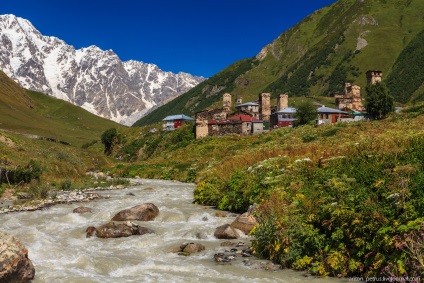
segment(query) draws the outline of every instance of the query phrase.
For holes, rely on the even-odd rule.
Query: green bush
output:
[[[116,128],[111,128],[107,130],[101,135],[101,141],[105,148],[104,152],[109,155],[112,152],[113,146],[114,141],[117,136],[117,132]]]

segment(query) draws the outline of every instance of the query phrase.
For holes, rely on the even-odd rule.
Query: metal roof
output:
[[[259,104],[255,102],[248,102],[243,104],[237,105],[235,106],[237,107],[252,106],[259,106]]]
[[[296,108],[292,107],[288,107],[286,108],[281,110],[276,113],[280,114],[292,114],[296,113]]]
[[[327,107],[323,106],[322,106],[318,108],[317,111],[318,114],[326,114],[324,113],[333,114],[347,114],[349,113],[340,110]]]
[[[195,119],[190,117],[183,114],[179,114],[177,115],[173,115],[165,117],[162,121],[166,121],[183,120],[192,120],[194,121]]]

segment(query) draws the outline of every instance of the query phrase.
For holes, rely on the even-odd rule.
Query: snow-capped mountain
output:
[[[112,50],[104,51],[94,46],[77,50],[72,46],[55,37],[42,35],[28,20],[11,15],[0,15],[0,67],[7,75],[25,88],[49,94],[82,107],[95,114],[129,126],[144,115],[150,108],[187,91],[205,79],[181,72],[177,74],[160,70],[156,65],[135,61],[122,62]]]

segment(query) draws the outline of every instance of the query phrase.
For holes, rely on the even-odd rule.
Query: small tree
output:
[[[115,138],[116,136],[117,138],[117,132],[116,128],[110,128],[103,133],[101,137],[101,142],[104,144],[105,148],[104,152],[108,155],[110,155],[112,151],[113,147],[113,142]]]
[[[307,99],[308,100],[303,100],[299,102],[296,108],[296,112],[295,117],[296,118],[295,125],[296,126],[308,124],[317,119],[317,111],[316,107],[313,103],[312,101]]]
[[[394,111],[394,100],[385,84],[380,83],[373,84],[367,85],[366,89],[365,106],[367,113],[375,119],[379,120],[384,118],[388,114]]]

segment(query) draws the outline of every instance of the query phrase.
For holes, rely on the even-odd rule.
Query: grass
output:
[[[94,115],[79,107],[73,105],[69,103],[38,92],[24,90],[18,85],[9,79],[4,73],[0,73],[0,114],[1,112],[0,128],[24,134],[32,134],[67,142],[74,146],[79,147],[86,143],[98,139],[102,132],[111,127],[121,128],[122,126],[109,120]]]

